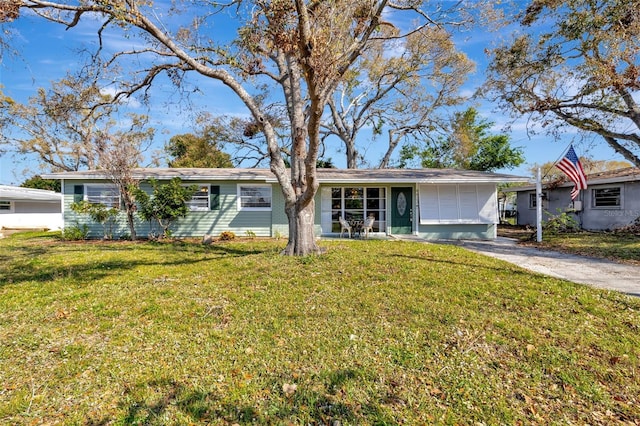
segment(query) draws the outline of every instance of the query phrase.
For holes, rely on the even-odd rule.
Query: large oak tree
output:
[[[528,116],[548,129],[559,130],[568,125],[587,133],[601,136],[613,149],[636,166],[640,166],[640,45],[640,0],[532,0],[520,13],[513,16],[511,23],[517,25],[517,34],[507,43],[491,51],[492,61],[489,68],[486,90],[500,101],[502,106],[515,113],[517,117]]]
[[[93,59],[106,70],[119,65],[128,70],[133,64],[142,64],[119,89],[116,100],[147,88],[161,75],[166,75],[179,85],[187,72],[193,72],[220,82],[230,89],[245,105],[264,135],[268,148],[271,169],[282,188],[289,225],[289,239],[284,254],[301,255],[319,252],[314,233],[314,197],[317,191],[316,163],[320,141],[320,123],[329,98],[350,68],[375,37],[384,37],[383,27],[392,26],[390,22],[411,22],[411,28],[400,28],[394,37],[401,38],[420,27],[435,25],[442,9],[432,8],[433,15],[422,9],[422,2],[409,0],[344,0],[326,1],[280,0],[234,1],[228,4],[204,1],[176,2],[169,10],[163,10],[163,4],[136,0],[58,0],[15,0],[21,9],[28,9],[44,19],[65,25],[70,30],[85,18],[94,23],[99,38],[108,31],[121,33],[131,39],[135,38],[142,47],[109,55],[99,48]],[[255,94],[267,81],[272,87],[270,94],[281,99],[286,106],[288,123],[291,134],[291,155],[290,168],[286,167],[274,127]],[[227,21],[232,18],[236,20],[239,37],[231,44],[226,44],[224,37],[213,24],[216,19]],[[184,21],[173,16],[163,19],[168,13],[187,13],[191,25],[179,26]]]
[[[393,153],[402,141],[407,139],[416,142],[443,125],[444,115],[442,111],[465,100],[460,94],[460,90],[468,75],[474,69],[474,65],[455,45],[449,32],[441,27],[425,27],[412,34],[400,43],[395,39],[376,40],[361,57],[329,100],[330,114],[323,123],[323,137],[337,136],[343,144],[347,168],[357,168],[362,159],[363,149],[361,133],[367,127],[371,128],[376,142],[383,146],[381,159],[367,159],[381,169],[389,167]],[[386,132],[386,139],[381,137]]]

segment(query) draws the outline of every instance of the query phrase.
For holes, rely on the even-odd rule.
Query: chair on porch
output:
[[[365,237],[365,238],[369,238],[368,237],[369,232],[372,232],[373,225],[375,221],[375,216],[371,215],[367,217],[362,226],[362,231],[364,231]]]
[[[339,222],[341,226],[340,238],[342,238],[344,231],[347,231],[348,233],[349,238],[351,238],[351,226],[343,217],[339,217]]]

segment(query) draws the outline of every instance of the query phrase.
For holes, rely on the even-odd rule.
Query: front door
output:
[[[413,187],[393,187],[391,190],[391,234],[411,234],[413,231],[413,201],[412,199]]]

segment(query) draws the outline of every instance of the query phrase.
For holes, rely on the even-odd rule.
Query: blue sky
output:
[[[82,46],[96,46],[95,24],[89,20],[81,20],[79,25],[66,31],[62,25],[49,24],[40,19],[26,15],[10,25],[15,32],[11,46],[20,53],[15,56],[3,53],[0,66],[0,82],[6,95],[19,102],[26,103],[28,98],[34,95],[39,87],[48,87],[50,82],[63,77],[67,71],[76,69],[80,65],[76,49]],[[151,101],[152,126],[158,130],[154,145],[155,149],[161,149],[171,136],[191,131],[189,110],[185,104],[179,104],[180,96],[168,82],[162,82],[153,89]],[[558,141],[544,134],[532,135],[526,130],[526,120],[513,123],[510,134],[512,145],[524,148],[526,164],[516,169],[503,172],[528,176],[531,164],[558,160],[571,141],[579,141],[575,133],[568,132]],[[196,76],[195,72],[189,77],[192,85],[200,90],[190,97],[197,109],[206,110],[213,114],[246,114],[246,110],[231,91],[215,81]],[[478,30],[455,36],[459,46],[476,63],[477,69],[464,88],[465,93],[472,93],[483,82],[486,63],[484,51],[495,39],[497,35],[483,30]],[[7,153],[0,156],[0,184],[19,184],[27,178],[39,172],[37,162],[32,158],[22,158],[12,153]],[[586,155],[599,160],[619,160],[623,159],[595,137],[592,141],[583,141],[576,144],[578,155]],[[485,101],[476,105],[483,117],[495,123],[495,131],[500,132],[509,119],[495,110],[494,106]],[[130,48],[136,44],[136,39],[125,39],[107,34],[104,45],[109,49]],[[341,154],[329,152],[326,157],[332,157],[336,165],[343,166],[344,161]],[[378,151],[373,145],[367,152],[372,158],[372,164],[376,164],[379,157]],[[129,106],[133,112],[146,113],[148,112],[133,100]],[[215,30],[231,32],[222,22],[222,27]]]

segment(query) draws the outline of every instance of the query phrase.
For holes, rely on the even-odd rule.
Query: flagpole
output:
[[[541,172],[541,168],[537,168],[536,189],[536,220],[537,238],[537,242],[542,242],[542,195]]]

